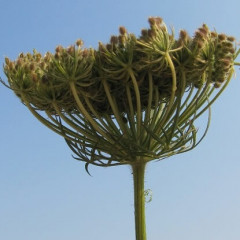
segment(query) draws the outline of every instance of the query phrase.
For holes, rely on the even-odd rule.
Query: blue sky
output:
[[[106,169],[94,167],[89,167],[93,178],[85,173],[84,165],[72,158],[71,153],[63,139],[40,124],[7,88],[0,86],[0,230],[0,239],[9,240],[56,240],[93,240],[97,239],[112,240],[134,240],[133,191],[130,167],[114,167]],[[148,240],[215,240],[238,240],[240,235],[240,154],[239,149],[240,145],[239,134],[240,109],[238,105],[240,101],[240,72],[236,67],[236,76],[212,109],[212,122],[208,135],[200,145],[193,151],[158,162],[149,163],[146,175],[146,188],[152,189],[153,199],[146,207]],[[83,39],[86,47],[96,47],[99,40],[105,42],[109,40],[110,35],[118,33],[118,27],[123,24],[129,31],[138,35],[143,28],[148,26],[147,20],[149,16],[161,16],[168,26],[174,26],[176,33],[183,28],[193,35],[195,30],[203,23],[207,23],[209,27],[236,37],[240,42],[240,0],[217,1],[213,0],[203,0],[199,1],[189,0],[176,1],[170,0],[124,0],[120,1],[106,0],[97,1],[91,0],[34,0],[0,0],[0,66],[4,63],[5,56],[15,59],[20,52],[28,52],[35,48],[40,52],[53,51],[58,44],[67,46],[73,43],[79,38]],[[0,72],[1,78],[6,79],[1,68]],[[199,128],[204,127],[203,122],[199,122]]]

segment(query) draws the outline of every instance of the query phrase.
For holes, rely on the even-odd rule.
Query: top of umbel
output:
[[[6,58],[4,69],[11,87],[23,102],[27,101],[36,109],[49,111],[53,114],[56,113],[52,102],[63,112],[69,112],[79,111],[71,91],[70,82],[75,85],[78,96],[87,109],[86,97],[98,114],[114,114],[106,94],[103,81],[107,81],[110,93],[118,104],[119,111],[123,113],[127,112],[130,106],[127,100],[127,94],[126,86],[129,86],[129,92],[135,96],[134,85],[131,78],[136,78],[143,111],[148,106],[149,86],[148,77],[150,73],[153,79],[153,86],[159,93],[159,102],[169,100],[173,90],[175,95],[180,94],[181,76],[184,72],[186,79],[185,89],[192,85],[198,88],[205,84],[213,84],[217,89],[224,82],[232,68],[235,55],[234,38],[225,35],[210,31],[205,24],[196,31],[194,36],[190,37],[184,29],[180,33],[178,39],[174,39],[174,34],[169,31],[160,17],[149,17],[150,29],[142,29],[142,33],[138,38],[133,34],[129,34],[124,26],[119,28],[120,36],[112,36],[108,44],[99,43],[98,50],[83,48],[83,40],[77,40],[75,45],[65,48],[61,46],[56,47],[55,53],[47,53],[43,56],[34,50],[33,54],[20,54],[16,61],[12,61]],[[173,89],[173,72],[171,68],[172,63],[174,65],[176,78],[175,89]],[[134,111],[136,110],[136,97],[132,98]],[[157,103],[153,101],[150,107],[154,107]],[[203,74],[208,76],[203,80]],[[93,113],[88,109],[91,115]]]

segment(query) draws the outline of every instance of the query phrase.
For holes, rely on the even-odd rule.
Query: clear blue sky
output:
[[[0,240],[97,240],[134,240],[133,192],[131,170],[127,167],[104,168],[90,167],[92,178],[84,172],[84,165],[72,158],[71,153],[63,139],[40,124],[9,90],[0,85]],[[213,107],[212,122],[208,135],[200,145],[193,151],[158,162],[150,163],[147,169],[146,187],[153,190],[153,201],[146,205],[148,240],[240,240],[240,139],[240,107],[240,71],[236,70],[237,77],[233,79],[228,88]],[[240,0],[221,1],[209,0],[123,0],[119,1],[109,0],[23,0],[0,0],[0,66],[4,63],[5,56],[15,59],[20,52],[28,52],[35,48],[41,52],[53,51],[58,43],[67,46],[73,43],[79,38],[83,39],[86,47],[97,46],[98,41],[107,42],[111,34],[116,34],[120,25],[125,25],[130,32],[139,34],[142,28],[148,26],[147,20],[148,16],[162,16],[168,26],[174,26],[177,33],[182,27],[192,34],[203,23],[207,23],[209,27],[236,37],[240,41]],[[1,68],[0,72],[1,78],[6,79]],[[200,121],[199,128],[205,127]]]

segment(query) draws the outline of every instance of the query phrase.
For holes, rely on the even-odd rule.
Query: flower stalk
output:
[[[145,192],[144,188],[145,170],[146,164],[141,162],[141,158],[139,162],[139,163],[132,165],[132,170],[134,185],[134,199],[135,219],[135,228],[136,240],[146,240],[146,234],[145,205]]]

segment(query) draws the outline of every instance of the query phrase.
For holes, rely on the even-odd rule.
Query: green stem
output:
[[[133,174],[134,186],[134,198],[135,218],[135,228],[136,240],[146,240],[146,233],[145,214],[145,204],[144,185],[144,178],[145,168],[146,164],[142,162],[132,165]]]

